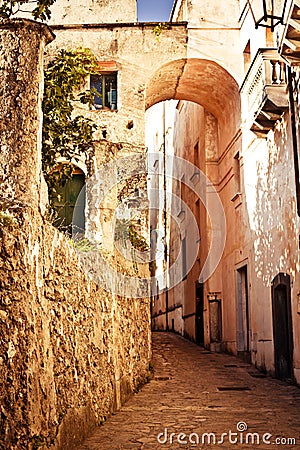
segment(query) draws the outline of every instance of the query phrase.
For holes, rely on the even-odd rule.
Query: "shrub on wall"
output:
[[[43,21],[50,18],[51,15],[50,8],[55,2],[57,0],[21,0],[17,1],[13,0],[2,0],[0,8],[0,19],[7,19],[17,14],[24,12],[31,13],[34,19],[37,20],[39,19]]]
[[[59,173],[53,173],[58,157],[62,157],[71,162],[79,158],[81,154],[93,147],[93,133],[96,128],[95,123],[81,115],[74,116],[74,101],[78,100],[84,104],[93,104],[95,94],[94,90],[79,92],[85,82],[87,76],[98,68],[96,58],[90,50],[86,49],[69,50],[61,49],[55,57],[50,61],[45,69],[44,74],[43,122],[42,155],[43,169],[46,181],[50,187],[59,182],[63,182],[71,176],[72,168],[67,163]],[[61,176],[59,181],[57,175]]]

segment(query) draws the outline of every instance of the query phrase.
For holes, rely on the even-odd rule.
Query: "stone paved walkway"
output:
[[[261,378],[259,373],[250,365],[232,356],[208,352],[179,336],[169,333],[153,333],[153,358],[155,369],[155,378],[127,402],[117,414],[113,416],[88,439],[79,450],[83,450],[186,449],[258,449],[300,449],[300,389],[269,377]],[[288,441],[289,437],[295,439],[297,444]],[[215,433],[209,436],[204,433]],[[222,438],[222,433],[228,434]],[[247,427],[247,431],[242,430]]]

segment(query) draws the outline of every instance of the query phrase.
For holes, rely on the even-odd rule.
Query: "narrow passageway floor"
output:
[[[300,449],[300,388],[269,377],[265,377],[252,366],[233,356],[210,352],[172,333],[153,333],[153,360],[155,371],[153,380],[142,388],[140,392],[132,397],[116,414],[112,416],[85,441],[79,450],[190,449],[194,448],[203,449],[216,448],[225,449]]]

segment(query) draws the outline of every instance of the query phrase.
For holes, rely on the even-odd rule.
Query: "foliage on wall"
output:
[[[61,49],[54,59],[49,62],[44,73],[44,88],[43,111],[44,116],[43,125],[42,152],[42,163],[46,181],[50,187],[58,183],[64,183],[72,174],[72,164],[64,164],[59,172],[52,172],[56,165],[58,157],[62,157],[69,162],[78,160],[80,155],[93,147],[93,136],[96,126],[91,120],[79,115],[74,116],[74,101],[77,100],[84,104],[92,105],[96,92],[92,90],[84,90],[79,93],[88,75],[95,72],[99,67],[95,57],[91,51],[87,49],[69,50]]]
[[[17,1],[13,0],[2,0],[0,7],[0,19],[7,19],[17,14],[24,12],[28,12],[32,15],[35,20],[39,19],[43,21],[50,18],[51,15],[50,8],[55,2],[57,0],[21,0]]]
[[[129,241],[132,247],[131,250],[132,259],[134,272],[137,274],[138,272],[138,266],[136,256],[136,251],[145,252],[149,250],[149,246],[146,240],[142,235],[137,229],[135,224],[133,220],[117,219],[115,226],[115,241],[122,241],[125,248],[127,247],[127,241]]]
[[[160,23],[154,27],[153,31],[155,35],[158,42],[161,35],[163,30],[165,30],[170,29],[170,25],[163,22],[164,23]]]
[[[128,239],[131,244],[136,250],[143,251],[149,251],[149,246],[147,243],[145,238],[137,231],[135,226],[133,222],[129,220],[121,219],[117,219],[115,227],[115,240],[122,240],[125,244]]]

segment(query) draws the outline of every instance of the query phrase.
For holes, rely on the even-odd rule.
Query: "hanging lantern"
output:
[[[286,9],[287,0],[247,0],[247,1],[255,23],[255,27],[261,26],[269,28],[273,31],[275,26],[279,24],[283,24],[285,15]]]

